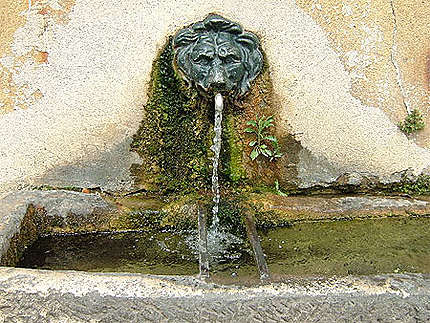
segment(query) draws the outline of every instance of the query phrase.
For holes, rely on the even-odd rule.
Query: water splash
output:
[[[217,264],[221,262],[231,261],[239,259],[242,255],[244,247],[244,242],[242,238],[238,237],[231,233],[225,230],[220,229],[218,226],[213,226],[209,228],[207,235],[207,247],[208,253],[210,256],[209,262],[213,265]]]
[[[219,92],[215,97],[215,112],[214,129],[215,135],[213,140],[213,144],[210,148],[214,153],[213,162],[212,185],[213,199],[214,205],[212,209],[213,219],[212,228],[217,228],[219,221],[218,215],[220,196],[219,188],[218,171],[218,167],[221,147],[222,137],[221,139],[222,131],[222,121],[223,101],[223,97]]]
[[[204,250],[207,257],[204,264],[208,272],[210,267],[216,266],[219,264],[238,260],[248,251],[246,248],[244,239],[218,227],[212,226],[207,230],[206,242]],[[193,231],[185,235],[185,243],[195,256],[195,258],[201,260],[201,256],[202,252],[201,246],[202,242],[199,235],[199,232]]]
[[[219,219],[218,212],[219,214],[220,193],[219,186],[218,169],[220,154],[222,139],[222,113],[224,105],[222,96],[219,92],[215,97],[215,111],[214,130],[215,134],[211,148],[214,153],[213,162],[212,184],[213,200],[214,204],[212,209],[213,219],[212,224],[207,233],[207,250],[211,257],[210,261],[212,264],[221,261],[226,258],[234,259],[238,256],[231,254],[231,250],[234,245],[239,245],[243,243],[242,239],[241,239],[226,231],[222,230],[219,226]]]

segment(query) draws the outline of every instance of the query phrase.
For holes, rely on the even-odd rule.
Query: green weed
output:
[[[266,117],[263,115],[262,117],[255,120],[251,120],[246,123],[249,127],[246,128],[244,132],[252,134],[255,136],[255,140],[251,141],[248,146],[254,147],[250,154],[251,160],[255,160],[258,156],[262,155],[268,158],[272,161],[283,156],[280,150],[279,144],[277,138],[269,133],[269,128],[274,127],[274,120],[273,116]]]

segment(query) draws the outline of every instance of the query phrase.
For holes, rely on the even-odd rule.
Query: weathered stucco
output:
[[[403,2],[394,0],[364,1],[261,1],[255,2],[226,0],[213,4],[203,0],[172,2],[167,1],[123,0],[112,3],[91,0],[63,1],[52,0],[34,1],[29,12],[27,1],[16,2],[1,0],[2,14],[6,16],[1,28],[8,31],[0,37],[0,138],[0,192],[36,184],[96,186],[114,190],[128,189],[132,181],[128,171],[131,165],[139,162],[138,156],[129,152],[129,144],[138,127],[146,97],[152,62],[169,35],[212,12],[221,14],[259,35],[269,64],[280,118],[279,131],[294,133],[304,149],[298,156],[296,184],[303,187],[331,183],[344,174],[353,174],[352,181],[359,183],[361,176],[370,176],[379,180],[390,180],[392,174],[411,169],[416,176],[430,165],[430,152],[424,148],[428,146],[429,126],[416,136],[417,144],[398,130],[397,125],[406,115],[406,107],[419,109],[426,117],[429,104],[428,24],[429,4],[418,0]]]
[[[417,109],[428,119],[430,77],[429,72],[430,25],[427,20],[430,15],[430,4],[425,1],[378,0],[374,1],[362,0],[356,1],[318,0],[309,1],[305,0],[297,0],[298,5],[306,11],[326,32],[332,47],[338,54],[344,66],[351,78],[351,93],[364,104],[381,108],[393,123],[398,123],[405,118],[407,111]],[[428,147],[429,126],[417,135],[417,141],[421,146]]]
[[[17,30],[28,32],[30,30],[23,28],[28,16],[35,12],[40,15],[39,19],[43,24],[43,28],[47,27],[48,23],[54,21],[60,24],[65,24],[68,20],[67,16],[74,4],[74,0],[61,0],[52,7],[49,1],[39,0],[32,0],[30,2],[23,0],[16,1],[2,0],[0,3],[0,28],[3,32],[0,36],[0,58],[4,58],[0,63],[0,83],[2,91],[0,91],[0,114],[10,112],[17,109],[26,109],[43,96],[40,90],[32,88],[29,84],[15,82],[14,75],[19,72],[24,64],[36,65],[47,63],[49,54],[45,51],[37,44],[28,45],[19,51],[13,46],[14,38],[18,36]],[[39,28],[34,30],[40,32]]]
[[[19,13],[23,12],[26,8],[25,1],[3,0],[0,3],[0,28],[1,32],[0,37],[0,57],[7,55],[11,53],[10,45],[13,41],[13,37],[16,30],[25,23],[25,16]],[[11,72],[0,63],[0,113],[12,111],[14,106],[13,99],[16,93],[16,89],[11,78]]]

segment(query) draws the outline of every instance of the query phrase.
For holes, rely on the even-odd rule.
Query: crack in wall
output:
[[[402,76],[400,68],[396,59],[395,54],[397,50],[397,45],[396,41],[397,37],[397,18],[394,5],[394,0],[390,0],[390,4],[391,6],[394,24],[393,28],[392,39],[392,46],[390,58],[395,70],[396,74],[397,83],[401,92],[402,100],[408,114],[410,114],[411,110],[410,105],[407,99],[406,93],[404,88]]]

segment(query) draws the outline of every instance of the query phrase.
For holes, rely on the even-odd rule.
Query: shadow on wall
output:
[[[35,181],[35,185],[50,185],[58,187],[72,186],[93,188],[100,187],[108,191],[114,191],[129,190],[133,185],[133,181],[129,170],[132,164],[141,163],[140,159],[136,153],[130,152],[130,145],[133,138],[127,138],[115,145],[111,150],[101,151],[90,159],[80,161],[75,164],[57,167],[47,172]]]

